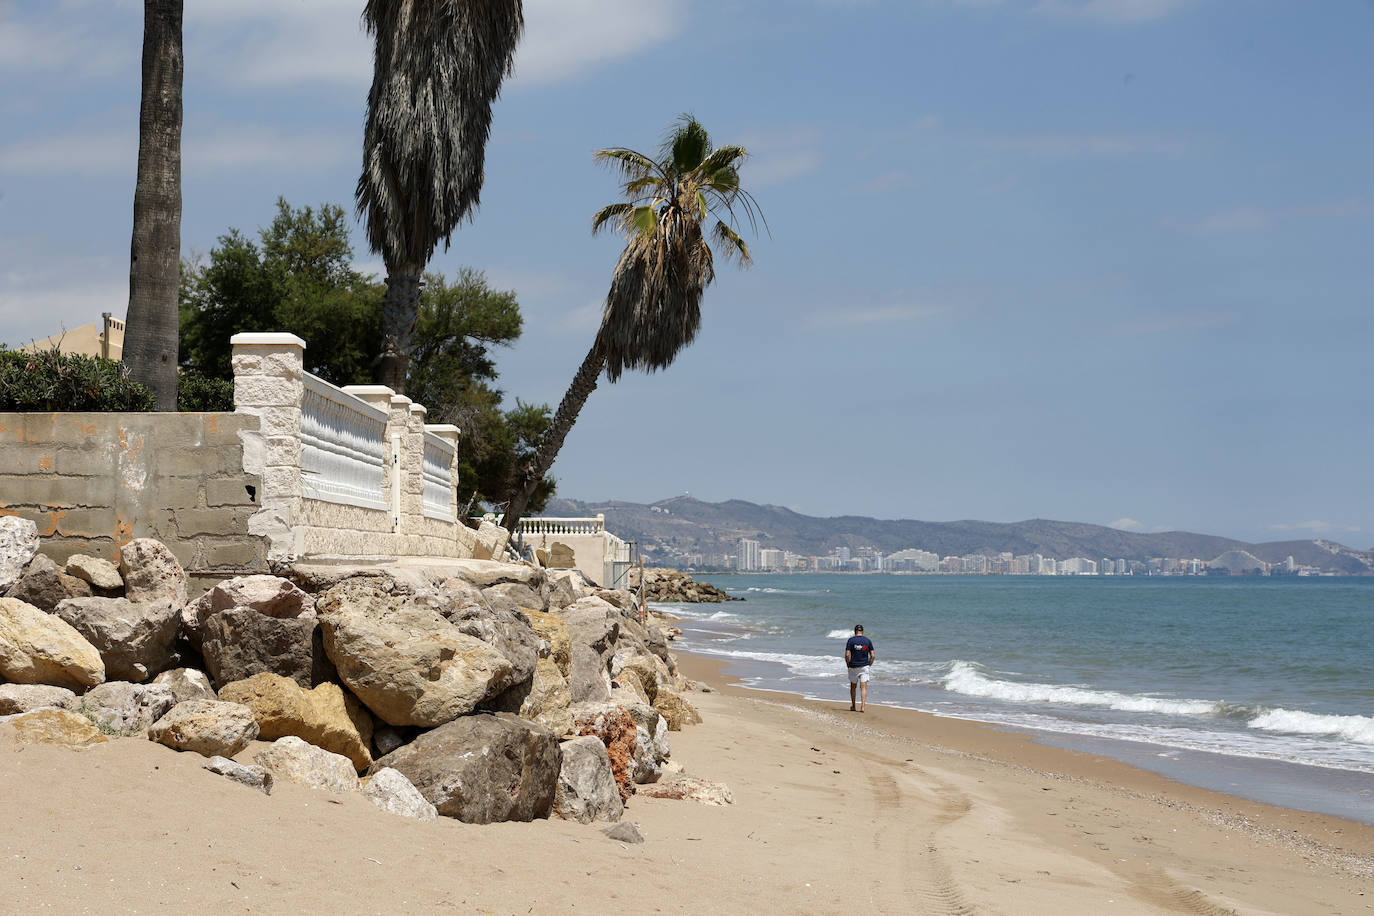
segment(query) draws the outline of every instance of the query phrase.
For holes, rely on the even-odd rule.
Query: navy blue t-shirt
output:
[[[847,640],[846,650],[849,654],[848,667],[859,667],[868,666],[871,662],[871,657],[873,650],[873,643],[865,635],[854,635]]]

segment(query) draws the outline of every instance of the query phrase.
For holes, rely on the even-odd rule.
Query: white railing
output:
[[[383,494],[384,438],[388,417],[386,413],[310,374],[305,372],[301,416],[301,495],[307,498],[368,508],[385,510],[390,507]]]
[[[537,535],[576,535],[599,534],[605,531],[604,514],[589,518],[562,518],[548,517],[522,518],[519,524],[519,533],[526,536]]]
[[[426,432],[424,436],[423,459],[423,497],[422,506],[425,517],[450,522],[455,521],[454,486],[452,471],[456,450],[455,446],[434,433]]]

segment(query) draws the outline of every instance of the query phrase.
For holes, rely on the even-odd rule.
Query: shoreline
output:
[[[675,649],[681,672],[735,699],[756,699],[761,695],[784,698],[783,703],[819,714],[857,720],[854,726],[950,755],[972,757],[996,765],[1070,780],[1095,782],[1099,787],[1193,811],[1213,822],[1288,843],[1294,832],[1366,860],[1360,868],[1374,879],[1374,826],[1346,817],[1271,804],[1173,779],[1166,775],[1090,751],[1047,743],[1031,732],[971,719],[944,717],[918,710],[869,702],[867,714],[850,713],[846,699],[822,700],[780,689],[750,687],[725,671],[728,661]]]

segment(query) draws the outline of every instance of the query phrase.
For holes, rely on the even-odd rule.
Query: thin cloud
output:
[[[1108,527],[1122,531],[1137,532],[1144,530],[1145,526],[1142,522],[1130,517],[1123,517],[1109,523]]]
[[[1338,200],[1281,208],[1271,208],[1249,205],[1218,211],[1191,222],[1174,223],[1175,227],[1194,234],[1219,236],[1242,234],[1257,234],[1274,230],[1294,221],[1308,221],[1327,222],[1364,217],[1370,213],[1370,207],[1360,198],[1347,198]]]
[[[763,188],[781,185],[819,171],[823,160],[820,152],[812,150],[803,150],[788,154],[759,156],[750,160],[747,166],[748,185],[754,188]]]

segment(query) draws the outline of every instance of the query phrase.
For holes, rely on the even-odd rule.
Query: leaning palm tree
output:
[[[175,411],[177,406],[178,326],[178,294],[180,279],[181,161],[183,61],[183,0],[145,0],[138,160],[133,212],[129,290],[123,358],[132,378],[148,386],[155,393],[158,411]]]
[[[627,368],[650,372],[665,368],[694,340],[701,323],[700,303],[705,289],[714,279],[714,251],[707,239],[706,222],[717,217],[709,232],[722,257],[746,267],[751,261],[749,248],[732,224],[741,213],[754,229],[761,215],[751,194],[741,188],[738,171],[749,153],[738,145],[714,147],[706,130],[691,115],[683,115],[666,136],[657,158],[625,148],[602,149],[595,154],[597,161],[620,173],[625,199],[600,209],[593,218],[593,233],[612,227],[624,232],[627,242],[614,271],[599,331],[531,459],[513,484],[502,525],[513,533],[540,481],[549,470],[588,397],[597,386],[603,369],[613,384]]]
[[[452,231],[478,205],[484,174],[484,156],[491,125],[491,108],[505,77],[511,73],[515,48],[523,28],[522,0],[367,0],[362,18],[375,39],[374,76],[368,100],[361,175],[356,190],[357,212],[365,221],[371,250],[382,257],[387,271],[382,340],[375,378],[399,393],[403,391],[416,318],[423,270],[441,239],[447,247]]]

